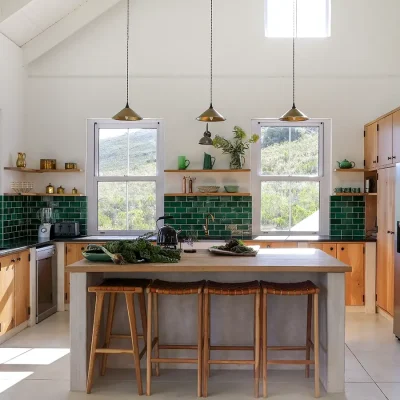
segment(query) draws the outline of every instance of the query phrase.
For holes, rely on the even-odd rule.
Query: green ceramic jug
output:
[[[355,167],[355,163],[353,161],[349,161],[346,159],[342,160],[344,161],[337,161],[337,163],[340,169],[350,169]]]
[[[206,153],[204,153],[203,169],[206,170],[211,170],[213,167],[215,163],[216,158]]]

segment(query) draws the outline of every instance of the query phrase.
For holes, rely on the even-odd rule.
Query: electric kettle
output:
[[[157,245],[165,247],[177,248],[176,247],[178,244],[178,234],[181,233],[181,230],[176,231],[172,226],[166,225],[160,228],[158,226],[158,221],[163,220],[171,220],[174,218],[171,216],[163,216],[158,218],[156,222],[158,230],[157,239]]]

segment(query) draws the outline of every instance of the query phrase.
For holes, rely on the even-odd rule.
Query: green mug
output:
[[[178,156],[178,169],[181,170],[186,170],[189,165],[190,165],[190,161],[185,158],[187,157],[183,156]]]

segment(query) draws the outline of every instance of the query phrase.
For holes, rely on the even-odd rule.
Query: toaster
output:
[[[57,238],[61,238],[66,237],[71,238],[80,236],[80,227],[79,222],[66,221],[64,222],[58,222],[54,224],[54,237]]]

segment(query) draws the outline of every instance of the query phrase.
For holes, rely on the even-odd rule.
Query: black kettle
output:
[[[178,234],[182,231],[180,230],[176,231],[172,226],[166,225],[160,228],[158,226],[158,221],[163,220],[171,220],[174,218],[171,216],[163,216],[158,218],[156,222],[158,230],[157,239],[157,245],[167,247],[171,247],[175,248],[178,244]]]

